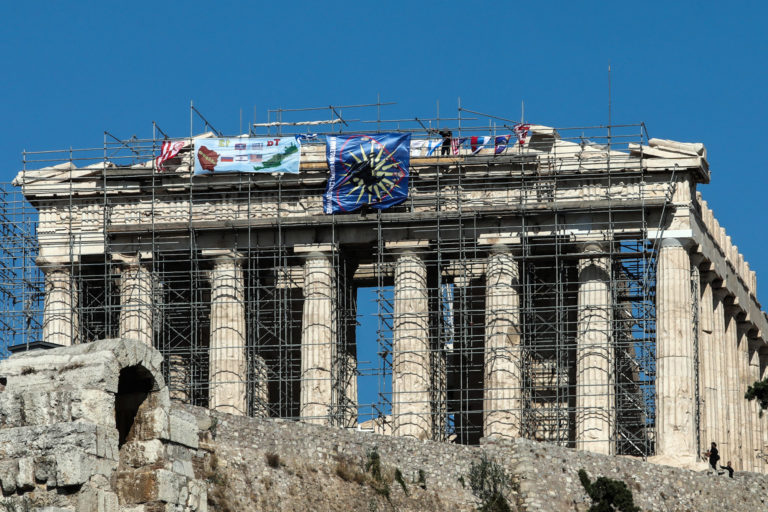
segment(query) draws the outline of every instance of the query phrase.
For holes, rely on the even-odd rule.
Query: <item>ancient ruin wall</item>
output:
[[[768,477],[754,473],[737,473],[732,480],[725,475],[714,476],[706,472],[706,464],[702,462],[700,472],[653,464],[629,457],[600,455],[522,439],[488,442],[484,439],[481,446],[468,446],[378,435],[372,433],[277,420],[251,418],[221,414],[197,407],[174,405],[197,417],[201,437],[196,466],[199,471],[207,471],[209,503],[212,509],[247,510],[392,510],[384,497],[362,478],[360,483],[353,478],[355,474],[364,474],[368,454],[375,450],[380,454],[382,465],[391,477],[396,469],[402,473],[409,495],[393,479],[389,485],[393,506],[400,511],[450,510],[474,511],[479,503],[469,487],[470,466],[481,460],[483,453],[491,460],[501,464],[511,477],[506,495],[514,511],[586,511],[591,503],[578,478],[578,469],[584,469],[592,480],[602,476],[624,481],[633,493],[635,503],[644,511],[676,511],[765,510],[768,505]],[[216,469],[211,470],[210,460],[216,458]],[[419,481],[420,472],[423,476],[423,488]]]

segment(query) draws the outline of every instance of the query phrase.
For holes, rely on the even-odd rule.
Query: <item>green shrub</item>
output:
[[[763,411],[768,409],[768,379],[760,381],[755,381],[752,385],[748,387],[747,391],[744,396],[747,400],[751,401],[756,399],[760,408],[759,417],[763,417]]]
[[[594,483],[591,482],[586,472],[580,468],[578,475],[583,487],[593,502],[588,512],[611,512],[615,511],[624,512],[640,512],[640,509],[634,504],[632,493],[623,481],[612,479],[605,477],[598,477]]]
[[[509,488],[510,479],[503,467],[495,462],[489,460],[484,453],[479,461],[471,464],[469,475],[469,482],[472,492],[481,503],[478,509],[481,512],[511,512],[511,508],[503,493]]]

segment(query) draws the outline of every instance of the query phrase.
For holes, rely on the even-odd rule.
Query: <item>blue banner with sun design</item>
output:
[[[401,203],[408,197],[410,149],[411,134],[384,133],[371,135],[343,135],[326,137],[326,155],[330,173],[323,202],[325,213],[353,212],[366,205],[379,209],[386,209]]]

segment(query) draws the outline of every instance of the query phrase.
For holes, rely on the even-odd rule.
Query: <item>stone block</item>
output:
[[[141,469],[132,471],[122,471],[117,474],[115,489],[126,504],[136,504],[157,501],[162,501],[168,503],[185,503],[188,497],[187,478],[164,469],[154,470]]]
[[[34,477],[36,482],[47,485],[49,487],[57,487],[56,472],[56,464],[54,458],[47,456],[39,456],[34,458]]]
[[[34,459],[30,457],[25,457],[18,460],[18,472],[16,478],[16,484],[17,490],[26,491],[34,489],[35,485],[35,472]]]
[[[79,449],[73,447],[53,453],[56,463],[56,479],[58,487],[77,485],[81,485],[93,477],[98,475],[110,477],[112,473],[117,467],[118,462],[89,454]]]
[[[172,409],[169,415],[169,435],[167,438],[169,441],[196,449],[198,448],[198,437],[197,422],[194,416],[183,411]]]
[[[117,473],[114,487],[124,504],[136,504],[145,503],[154,500],[157,494],[156,471],[145,470],[139,470],[121,471]]]
[[[0,484],[2,487],[3,494],[9,494],[16,491],[16,479],[18,471],[18,462],[15,458],[10,460],[6,460],[0,461]]]
[[[99,425],[110,427],[115,427],[115,395],[102,390],[82,389],[77,393],[76,398],[72,405],[71,415],[74,420],[80,420]]]
[[[177,460],[172,460],[171,470],[176,473],[191,479],[195,478],[193,465],[191,461]]]
[[[78,450],[70,449],[55,454],[56,468],[56,479],[59,487],[63,487],[67,486],[80,485],[86,482],[90,476],[85,470],[85,454]]]
[[[136,468],[155,464],[165,456],[166,453],[164,444],[159,440],[149,440],[147,441],[132,441],[123,446],[121,449],[122,462]]]
[[[167,470],[157,470],[157,499],[169,503],[175,503],[182,504],[186,503],[188,497],[187,478]]]
[[[50,425],[23,427],[0,429],[0,452],[7,458],[16,458],[49,454],[69,448],[75,448],[88,454],[117,461],[117,430],[80,422],[73,423],[59,423]]]
[[[147,408],[138,412],[132,428],[135,440],[167,439],[169,430],[168,425],[169,421],[168,414],[165,410],[158,408]]]
[[[186,503],[190,510],[200,512],[207,512],[207,489],[204,482],[196,480],[192,480],[188,482],[189,496]]]
[[[77,497],[77,512],[120,512],[120,509],[117,495],[115,493],[101,489],[88,486],[80,492]]]

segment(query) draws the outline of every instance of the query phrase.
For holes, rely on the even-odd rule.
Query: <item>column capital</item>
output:
[[[72,270],[72,265],[78,262],[77,258],[70,259],[69,257],[46,257],[40,256],[36,259],[36,263],[43,273],[48,273],[57,270],[63,270],[69,272]]]
[[[661,239],[660,248],[668,248],[681,247],[687,251],[688,251],[697,245],[694,239],[689,237],[666,237]]]
[[[500,232],[496,233],[485,233],[480,235],[477,240],[477,245],[494,248],[499,247],[509,248],[521,245],[521,239],[519,235],[511,232]]]
[[[338,247],[337,244],[294,244],[293,249],[295,255],[304,257],[306,260],[317,259],[326,259],[330,257],[338,251]]]
[[[586,240],[577,242],[576,245],[583,257],[588,258],[593,257],[592,254],[597,253],[604,253],[609,251],[610,247],[610,242],[603,240]]]
[[[242,253],[233,249],[206,249],[201,251],[202,257],[207,258],[213,261],[215,265],[224,264],[232,262],[236,264],[240,264],[244,257]]]
[[[113,253],[109,255],[113,261],[129,267],[135,267],[148,262],[153,256],[151,251],[141,251],[134,253]]]
[[[414,255],[429,248],[429,240],[404,240],[402,241],[391,241],[385,242],[385,248],[390,251],[396,254],[401,255],[409,254]]]

